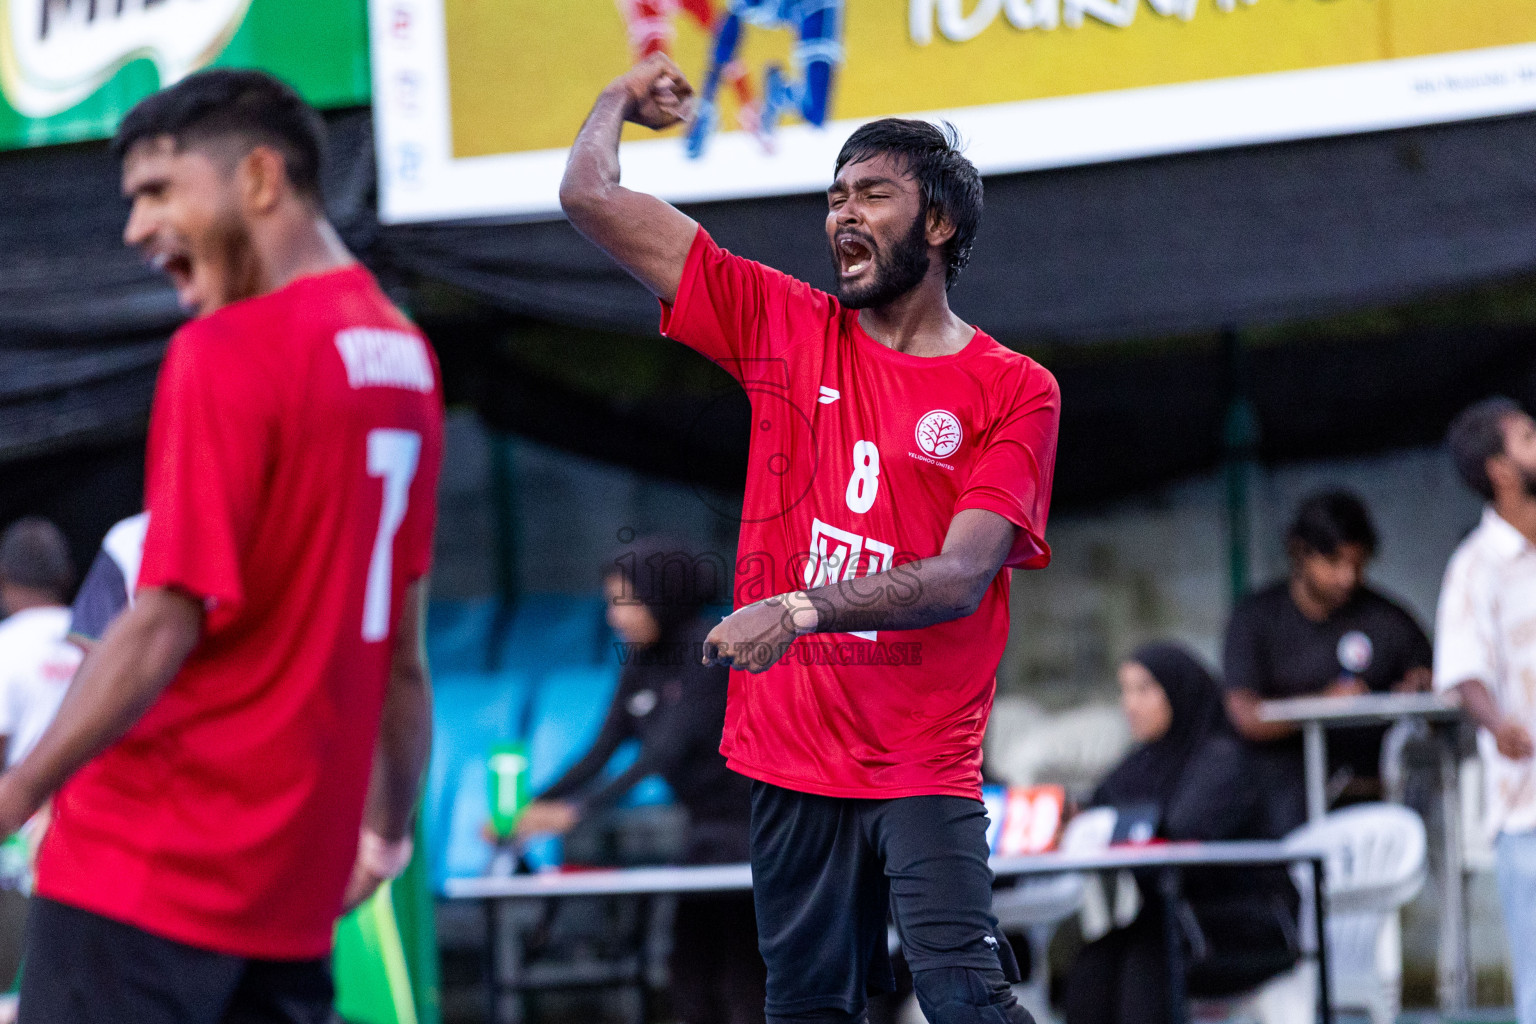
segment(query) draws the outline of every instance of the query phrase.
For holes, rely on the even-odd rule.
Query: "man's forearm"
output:
[[[582,229],[583,216],[590,203],[601,198],[604,192],[618,185],[621,176],[618,149],[624,123],[632,100],[626,91],[611,85],[601,93],[581,129],[570,151],[560,190],[562,207],[578,230]]]
[[[851,632],[918,629],[967,616],[975,612],[991,578],[979,579],[976,570],[942,554],[927,559],[911,562],[871,576],[847,580],[790,596],[789,607],[794,611],[802,599],[815,609],[814,625],[807,630],[805,622],[797,622],[799,632]]]
[[[1502,724],[1504,717],[1497,703],[1488,689],[1480,680],[1470,679],[1459,683],[1454,689],[1460,696],[1463,709],[1476,725],[1491,732]]]
[[[560,203],[571,224],[663,302],[675,303],[684,267],[699,225],[657,197],[631,191],[620,185],[619,145],[626,121],[661,130],[686,119],[690,109],[691,90],[681,72],[664,54],[655,54],[602,90],[570,150],[560,190]]]
[[[743,606],[721,621],[705,639],[703,664],[725,664],[756,673],[768,670],[786,653],[796,635],[808,633],[914,630],[974,615],[1004,567],[1018,528],[1005,517],[989,510],[968,508],[956,513],[938,555],[895,565],[889,570],[807,591],[785,593]]]
[[[1267,721],[1260,717],[1260,707],[1263,700],[1255,691],[1239,689],[1229,692],[1226,699],[1228,717],[1233,726],[1244,739],[1256,742],[1268,742],[1283,739],[1299,732],[1299,727],[1291,723]]]
[[[123,615],[81,665],[53,721],[28,756],[6,774],[30,813],[48,799],[75,771],[122,736],[144,715],[172,680],[200,638],[202,610],[194,601],[182,595],[153,590],[144,592],[135,606]]]
[[[843,581],[791,598],[791,604],[807,604],[815,609],[813,632],[851,632],[917,629],[973,615],[1001,570],[1016,536],[1016,525],[992,511],[964,508],[953,518],[942,549],[937,555],[896,565],[881,573]],[[797,612],[797,620],[808,616]]]
[[[431,750],[431,691],[425,670],[418,668],[402,674],[398,668],[392,678],[381,725],[365,815],[365,825],[384,839],[394,842],[409,835],[412,817]]]

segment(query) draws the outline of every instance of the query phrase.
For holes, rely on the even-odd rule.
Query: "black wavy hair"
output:
[[[1365,505],[1357,496],[1347,491],[1338,490],[1321,492],[1310,496],[1301,503],[1287,535],[1287,540],[1308,550],[1329,557],[1335,555],[1340,547],[1347,544],[1359,544],[1370,556],[1377,551],[1378,537]]]
[[[319,206],[321,198],[320,168],[325,148],[325,126],[319,115],[287,84],[262,70],[224,69],[203,70],[142,100],[124,117],[111,147],[120,160],[136,143],[168,136],[181,148],[215,140],[238,139],[250,146],[269,145],[283,156],[287,177],[297,193]]]
[[[886,153],[900,159],[906,172],[918,182],[922,199],[920,218],[937,209],[956,229],[944,249],[947,288],[952,287],[962,269],[968,264],[983,209],[983,184],[977,169],[962,153],[962,143],[957,129],[948,122],[932,123],[913,119],[883,118],[860,126],[845,142],[836,160],[834,176],[846,166]]]

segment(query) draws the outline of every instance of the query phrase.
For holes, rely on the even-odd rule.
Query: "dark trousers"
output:
[[[673,1012],[680,1024],[764,1024],[766,969],[757,947],[756,922],[751,895],[711,897],[686,897],[680,900],[674,925],[671,964]]]
[[[1029,1019],[1013,1001],[1006,982],[1017,978],[1017,964],[990,911],[992,876],[987,862],[986,815],[981,801],[951,796],[920,796],[881,800],[824,797],[754,782],[752,800],[752,863],[760,948],[768,969],[768,1019],[830,1013],[854,1018],[862,1017],[869,995],[892,990],[894,981],[887,949],[887,919],[893,917],[918,996],[938,1007],[935,1024],[965,1020],[1012,1021]]]
[[[28,1024],[326,1024],[334,1019],[334,996],[328,965],[324,960],[288,961],[253,960],[209,951],[156,936],[135,927],[36,896],[30,901],[19,1015]]]

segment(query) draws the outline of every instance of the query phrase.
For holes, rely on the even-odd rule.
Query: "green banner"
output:
[[[251,67],[268,70],[296,87],[306,99],[320,108],[367,104],[370,94],[366,0],[0,0],[0,149],[55,144],[110,137],[123,115],[143,96],[206,66]]]

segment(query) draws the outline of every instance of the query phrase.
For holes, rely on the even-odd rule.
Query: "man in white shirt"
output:
[[[75,575],[64,536],[54,524],[38,517],[16,521],[0,535],[0,613],[6,616],[0,623],[0,745],[7,765],[13,762],[20,730],[39,714],[51,718],[81,659],[81,652],[64,641],[72,616],[66,603]],[[20,963],[26,901],[13,887],[0,892],[0,993],[10,986]],[[24,884],[26,864],[6,864],[6,871],[17,874],[2,881],[7,888]],[[11,1008],[0,1001],[0,1016]]]
[[[64,619],[65,628],[49,654],[42,656],[34,673],[7,672],[5,663],[0,662],[0,748],[6,769],[22,760],[53,720],[69,684],[85,655],[103,635],[107,627],[132,601],[148,516],[144,512],[116,523],[108,532]],[[49,636],[57,619],[50,617]]]
[[[1456,691],[1468,716],[1479,726],[1478,742],[1486,773],[1487,829],[1496,839],[1497,876],[1511,956],[1519,1024],[1536,1024],[1536,763],[1533,759],[1533,736],[1536,732],[1536,422],[1509,399],[1493,398],[1466,409],[1450,427],[1449,445],[1463,482],[1489,502],[1479,526],[1461,543],[1448,565],[1437,613],[1434,682],[1437,692]]]
[[[39,704],[57,706],[79,662],[78,655],[70,656],[64,642],[72,618],[67,602],[74,575],[65,538],[55,525],[41,518],[26,518],[13,523],[0,537],[0,609],[7,617],[0,624],[0,741],[5,745],[5,764],[14,764],[17,730],[32,708]]]

